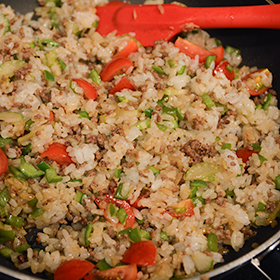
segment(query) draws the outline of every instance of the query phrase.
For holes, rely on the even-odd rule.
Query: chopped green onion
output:
[[[44,210],[40,208],[35,208],[31,214],[33,218],[39,217],[40,216],[44,213]]]
[[[210,108],[214,106],[215,106],[215,104],[211,98],[207,93],[206,93],[201,96],[201,97],[206,106],[206,107]]]
[[[268,93],[267,98],[266,96],[266,101],[264,103],[262,108],[264,109],[262,110],[267,110],[272,100],[272,96],[271,93]]]
[[[231,147],[231,144],[229,143],[223,143],[223,144],[221,148],[222,150],[229,149],[230,151]]]
[[[46,80],[54,82],[55,80],[54,75],[50,72],[46,70],[44,70],[44,75]]]
[[[92,81],[98,84],[102,83],[101,82],[101,79],[98,73],[95,69],[92,69],[88,76]]]
[[[121,168],[117,169],[116,168],[115,174],[115,178],[120,179],[121,174],[122,170]]]
[[[183,75],[185,71],[186,67],[186,65],[183,65],[179,71],[178,70],[177,75]]]
[[[142,121],[137,124],[136,123],[136,127],[140,128],[138,129],[140,130],[147,129],[145,128],[150,128],[151,126],[151,120],[149,119],[145,119],[147,120]]]
[[[266,210],[266,205],[264,203],[260,202],[259,202],[257,207],[256,212],[265,212]]]
[[[158,123],[156,123],[157,127],[162,131],[165,132],[167,128],[166,126]]]
[[[208,55],[205,61],[205,66],[207,70],[211,65],[213,61],[214,62],[216,60],[216,56],[214,55]]]
[[[167,75],[163,70],[161,67],[157,66],[152,66],[152,69],[157,73],[161,75],[163,75],[167,76]]]
[[[46,47],[58,47],[61,45],[59,43],[54,41],[50,39],[45,39],[41,42],[46,45],[48,46]]]
[[[67,66],[66,64],[62,59],[58,58],[57,61],[60,68],[62,72],[64,71]]]
[[[226,46],[225,51],[226,52],[231,55],[234,53],[238,54],[236,55],[241,55],[241,51],[238,49],[230,46]]]
[[[9,223],[9,224],[19,228],[22,228],[24,222],[24,218],[11,215],[10,215],[6,218],[6,222]]]
[[[190,186],[195,187],[199,187],[206,188],[208,186],[206,182],[198,180],[195,180],[190,182]]]
[[[278,189],[279,191],[280,187],[280,175],[279,175],[275,177],[275,181],[276,189]]]
[[[160,172],[158,169],[153,166],[148,166],[146,167],[149,171],[150,169],[153,173],[155,175],[159,174]]]
[[[260,158],[261,165],[266,161],[268,160],[263,156],[259,154],[258,153],[259,160]]]
[[[252,147],[254,151],[259,152],[261,151],[261,147],[258,143],[254,143],[250,145],[252,146],[250,147]]]
[[[174,68],[175,66],[175,64],[173,60],[171,58],[170,60],[169,58],[168,63],[170,67],[170,68]]]
[[[176,107],[176,114],[178,118],[179,122],[180,121],[184,120],[185,116],[181,111],[179,107]]]
[[[153,117],[152,116],[153,110],[149,108],[144,110],[144,114],[149,118]]]
[[[126,209],[124,209],[121,207],[120,207],[116,214],[116,215],[120,222],[124,225],[126,220],[127,214],[125,210]]]
[[[39,48],[39,50],[43,50],[43,46],[41,41],[38,37],[37,42],[37,44]]]
[[[53,168],[48,164],[45,162],[43,161],[38,164],[37,163],[37,167],[41,169],[41,170],[45,172],[45,176],[48,183],[53,183],[57,182],[62,181],[63,178],[62,177],[57,175],[57,172],[55,168]]]
[[[88,222],[85,232],[84,243],[85,241],[85,247],[88,247],[90,244],[89,238],[90,236],[93,231],[93,226],[91,222]]]
[[[38,200],[35,196],[32,200],[28,201],[28,205],[33,208],[35,208],[37,204]]]
[[[127,200],[128,196],[128,192],[127,194],[123,194],[123,183],[120,183],[117,188],[114,195],[114,198],[123,200]]]
[[[74,200],[81,204],[82,204],[84,193],[79,190],[77,190],[76,193]]]
[[[212,233],[211,232],[208,236],[207,241],[207,246],[209,250],[213,252],[217,252],[218,250],[218,238],[216,234]]]
[[[33,119],[28,119],[25,124],[24,126],[24,130],[29,132],[30,131],[30,127],[32,123],[33,124],[35,122],[31,120]]]
[[[227,64],[226,69],[231,72],[233,71],[233,69],[231,65],[229,64]]]
[[[77,113],[79,114],[79,118],[84,118],[91,119],[91,117],[90,117],[88,112],[86,111],[79,110]]]
[[[8,187],[4,187],[4,188],[0,193],[0,206],[5,207],[8,202],[11,198],[11,195],[8,190]]]
[[[107,263],[105,259],[103,259],[99,261],[98,262],[96,265],[97,268],[101,271],[107,270],[113,267]]]

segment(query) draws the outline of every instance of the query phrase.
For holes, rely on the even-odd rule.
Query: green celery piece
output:
[[[177,75],[183,75],[185,71],[186,67],[186,65],[183,65],[179,71],[178,70]]]
[[[207,70],[211,65],[211,63],[215,61],[216,60],[216,56],[214,55],[208,55],[205,61],[205,66]]]
[[[198,187],[196,186],[194,186],[191,190],[190,194],[190,198],[194,198],[196,195],[197,190],[198,192]]]
[[[120,167],[119,169],[116,169],[115,172],[114,176],[115,174],[115,178],[120,179],[121,174],[122,170]]]
[[[259,202],[257,207],[256,212],[265,212],[266,210],[266,204],[265,204],[261,202]]]
[[[22,227],[24,222],[24,218],[11,215],[9,215],[8,217],[7,215],[6,222],[9,223],[9,224],[14,226],[20,228]]]
[[[19,171],[19,169],[11,165],[9,165],[9,168],[8,166],[10,172],[12,173],[14,177],[22,180],[26,180],[27,178],[26,176]]]
[[[195,186],[198,187],[206,188],[208,186],[206,182],[198,180],[195,180],[190,182],[190,186],[195,187]]]
[[[66,64],[62,59],[58,58],[57,61],[60,68],[62,72],[64,71],[67,66]]]
[[[80,203],[81,204],[82,204],[84,193],[78,190],[77,189],[76,194],[74,200]]]
[[[213,163],[205,162],[200,162],[202,163],[198,163],[190,167],[191,168],[187,171],[185,176],[186,180],[191,180],[189,181],[198,180],[209,181],[210,178],[215,175],[219,170],[219,166]]]
[[[102,83],[101,82],[101,79],[98,73],[95,69],[92,69],[88,76],[92,81],[98,84]]]
[[[138,242],[141,241],[141,237],[139,232],[139,228],[137,227],[132,229],[131,229],[128,234],[130,239],[134,242]]]
[[[114,198],[123,200],[127,200],[128,196],[128,193],[124,195],[123,192],[123,183],[120,183],[117,188],[114,195]]]
[[[91,222],[88,222],[85,232],[84,243],[85,241],[85,247],[88,247],[90,244],[89,238],[94,229],[93,230],[93,226]]]
[[[15,238],[15,234],[14,230],[0,230],[0,238],[3,238],[7,240],[13,240]]]
[[[41,162],[37,164],[37,167],[42,170],[45,171],[48,169],[53,168],[51,166],[44,161],[41,161]]]
[[[8,187],[4,187],[4,188],[0,193],[0,206],[5,207],[7,203],[11,198],[11,195],[8,190]]]
[[[215,106],[215,104],[211,98],[207,93],[206,93],[201,96],[201,97],[207,108],[211,108]]]
[[[45,176],[48,183],[54,183],[62,181],[63,178],[61,176],[57,175],[57,173],[56,169],[52,168],[45,170]]]
[[[152,69],[157,73],[161,75],[163,75],[167,76],[167,75],[161,67],[157,66],[152,66]]]
[[[15,251],[19,253],[21,253],[25,251],[27,251],[27,249],[31,247],[30,246],[28,243],[23,243],[25,244],[22,244],[15,248]]]
[[[222,147],[220,148],[223,150],[229,149],[230,151],[231,147],[231,144],[229,143],[223,143]]]
[[[45,174],[45,172],[41,170],[36,169],[32,164],[26,163],[26,162],[23,156],[21,156],[20,159],[21,159],[21,163],[19,167],[19,170],[26,176],[30,178],[33,178],[41,176]]]
[[[151,120],[149,119],[145,119],[147,120],[142,121],[137,124],[136,123],[136,127],[140,128],[138,129],[140,130],[147,129],[145,128],[150,128],[151,126]]]
[[[124,209],[121,207],[120,207],[116,214],[116,215],[120,222],[124,225],[126,220],[127,214],[125,210],[126,209]]]
[[[213,252],[217,252],[218,250],[218,238],[216,234],[212,233],[211,232],[208,236],[207,241],[207,245],[209,250]]]
[[[109,205],[109,210],[111,217],[115,216],[118,210],[111,202]]]
[[[156,122],[157,127],[162,131],[165,132],[167,129],[168,128],[164,125],[157,123]]]

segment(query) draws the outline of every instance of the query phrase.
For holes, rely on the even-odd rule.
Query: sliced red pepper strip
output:
[[[7,170],[8,166],[8,160],[6,155],[2,149],[0,149],[0,175],[1,175]]]
[[[67,146],[60,143],[53,143],[51,144],[50,144],[48,149],[41,154],[41,157],[44,158],[46,157],[57,162],[58,164],[63,165],[68,165],[74,162],[72,161],[71,157],[68,154],[66,150],[67,148]]]
[[[101,271],[91,274],[86,275],[83,280],[112,280],[116,279],[129,280],[136,280],[138,271],[137,270],[137,266],[133,264],[129,265],[123,265],[112,268],[107,270]]]
[[[235,76],[234,70],[232,68],[232,67],[226,59],[225,61],[224,61],[217,66],[214,70],[214,75],[215,75],[219,72],[223,73],[227,78],[227,79],[231,81],[234,80]],[[230,72],[229,68],[231,68],[232,69]]]
[[[266,68],[263,68],[250,73],[242,78],[242,82],[243,80],[245,84],[245,87],[248,91],[250,95],[255,96],[261,95],[262,94],[266,92],[272,85],[268,86],[269,87],[262,85],[261,80],[260,81],[256,81],[256,79],[260,78],[260,76],[254,77],[252,76],[256,73],[259,73],[264,72],[267,76],[272,73]],[[260,84],[260,88],[258,89],[252,89],[247,83],[247,81],[250,79],[254,79],[256,82]]]
[[[79,280],[81,279],[92,270],[95,266],[94,264],[88,261],[79,259],[72,259],[70,260],[65,262],[60,265],[56,270],[54,274],[54,280],[66,280],[64,279],[71,280]]]
[[[129,89],[135,91],[135,88],[133,84],[124,76],[109,92],[109,94],[113,94],[117,92],[119,92],[124,89]]]
[[[104,195],[104,200],[109,203],[113,203],[117,205],[125,210],[127,215],[126,221],[125,228],[133,227],[135,220],[135,216],[133,210],[131,206],[127,201],[114,198],[112,195]]]
[[[126,46],[117,52],[113,57],[113,58],[122,57],[126,57],[130,54],[137,51],[138,50],[138,46],[136,41],[132,38],[130,38],[127,42]]]
[[[52,111],[50,111],[50,118],[49,119],[51,123],[54,119],[54,115]]]
[[[135,264],[139,266],[153,266],[155,265],[156,257],[156,251],[157,251],[156,247],[152,241],[148,240],[148,241],[144,240],[132,244],[125,252],[123,258],[121,262],[126,263]]]
[[[242,159],[243,163],[245,163],[246,164],[249,159],[252,155],[252,154],[257,153],[257,154],[260,152],[256,151],[247,149],[249,148],[243,147],[236,151],[236,153],[237,157]]]
[[[79,79],[75,78],[71,80],[75,82],[79,85],[77,86],[79,86],[83,89],[88,99],[90,99],[95,100],[97,97],[97,92],[94,86],[88,82],[82,79]]]
[[[126,72],[130,67],[134,67],[133,63],[127,58],[123,57],[118,57],[113,59],[104,66],[100,73],[100,77],[103,82],[106,82],[112,80],[114,77],[115,76]]]
[[[221,46],[217,47],[214,48],[208,50],[210,51],[210,52],[216,56],[215,65],[217,65],[223,60],[224,54],[224,48]]]

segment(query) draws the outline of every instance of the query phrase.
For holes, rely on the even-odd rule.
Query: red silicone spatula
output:
[[[210,28],[263,28],[280,29],[280,4],[271,5],[251,6],[223,7],[196,8],[192,7],[184,7],[174,4],[164,4],[160,5],[116,5],[97,7],[97,15],[101,18],[97,30],[102,35],[106,35],[116,29],[118,35],[130,33],[135,33],[135,38],[139,40],[143,46],[153,45],[153,41],[161,39],[168,40],[177,34],[187,29],[192,23],[196,26],[207,29]]]

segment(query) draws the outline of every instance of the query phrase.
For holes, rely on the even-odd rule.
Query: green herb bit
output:
[[[161,239],[164,241],[168,240],[168,236],[166,232],[161,231],[160,234]]]
[[[27,178],[26,176],[19,171],[19,169],[11,165],[9,165],[9,168],[8,166],[10,172],[12,173],[14,177],[22,180],[26,180]]]
[[[91,117],[90,117],[88,112],[86,111],[79,110],[77,113],[79,114],[79,118],[84,118],[91,119]]]
[[[11,195],[8,190],[8,187],[4,187],[4,188],[0,193],[0,206],[5,207],[8,202],[11,198]]]
[[[58,58],[57,61],[60,68],[62,72],[64,71],[67,66],[66,64],[62,59]]]
[[[252,146],[250,147],[252,147],[254,151],[259,152],[261,151],[261,147],[258,143],[254,143],[250,145]]]
[[[124,225],[127,217],[127,213],[126,213],[125,209],[124,209],[121,207],[120,207],[116,214],[116,215],[120,222]]]
[[[113,267],[107,263],[105,259],[103,259],[99,261],[96,265],[97,268],[101,271],[107,270]]]
[[[190,198],[194,198],[195,197],[198,190],[198,187],[196,186],[194,187],[193,187],[190,193]]]
[[[280,175],[279,175],[275,177],[275,181],[276,189],[280,190]]]
[[[6,218],[6,222],[9,223],[9,224],[19,228],[22,228],[24,222],[24,218],[11,215],[10,215]]]
[[[115,216],[118,210],[111,202],[109,205],[109,209],[110,215],[111,217]]]
[[[205,66],[207,70],[211,65],[213,61],[214,62],[216,60],[216,56],[214,55],[208,55],[205,61]]]
[[[146,169],[151,170],[155,176],[156,175],[160,173],[160,171],[158,169],[153,166],[147,166]]]
[[[190,186],[195,187],[199,187],[206,188],[208,186],[206,182],[199,180],[195,180],[190,182]]]
[[[272,100],[272,97],[271,93],[268,93],[268,94],[264,103],[262,107],[264,109],[262,110],[267,110]]]
[[[98,73],[95,69],[92,69],[88,76],[92,81],[98,84],[102,83],[101,82],[101,79]]]
[[[1,248],[0,251],[0,255],[6,258],[10,258],[12,253],[13,253],[15,252],[11,249],[6,247],[5,248]]]
[[[157,66],[152,66],[152,69],[157,73],[161,75],[163,75],[167,76],[167,75],[161,67]]]
[[[266,204],[265,204],[261,202],[259,202],[257,207],[256,212],[265,212],[266,210]]]
[[[81,204],[82,204],[84,193],[79,190],[77,190],[76,193],[74,200]]]
[[[239,49],[232,47],[228,45],[227,45],[225,49],[225,53],[226,52],[231,55],[234,53],[238,54],[236,55],[241,55],[241,51]]]
[[[207,241],[207,245],[209,250],[213,252],[217,252],[218,250],[218,239],[217,235],[213,234],[215,233],[210,233],[208,236]]]
[[[229,149],[230,150],[232,146],[230,143],[223,143],[222,147],[220,148],[223,150]]]
[[[5,146],[8,145],[10,145],[12,140],[10,139],[12,138],[2,138],[0,135],[0,148],[4,151],[5,150]]]
[[[46,70],[44,70],[44,76],[46,80],[53,82],[55,81],[55,79],[54,75],[50,72]]]
[[[178,70],[177,75],[183,75],[185,71],[186,67],[186,65],[183,65],[179,71]]]
[[[164,125],[157,123],[156,122],[157,127],[162,131],[165,132],[167,129],[168,128]]]
[[[201,96],[201,97],[207,108],[210,108],[215,106],[215,104],[211,98],[207,93],[206,93]]]
[[[85,247],[88,247],[90,244],[89,238],[91,234],[93,231],[93,226],[91,222],[88,222],[85,232],[85,236],[84,240],[85,244]]]
[[[115,174],[115,178],[120,179],[121,174],[122,170],[121,168],[117,169],[116,168]]]
[[[44,210],[40,208],[35,208],[31,214],[32,217],[35,218],[39,217],[40,216],[44,213]]]
[[[25,124],[24,126],[24,130],[29,132],[30,131],[30,127],[32,123],[33,124],[35,122],[31,120],[33,119],[28,119]]]
[[[153,110],[149,108],[144,110],[144,114],[149,118],[153,117],[152,116]]]
[[[35,196],[32,200],[28,201],[28,205],[33,208],[35,208],[38,202],[38,200]]]
[[[118,186],[114,195],[114,198],[123,200],[127,200],[128,196],[128,192],[127,194],[123,194],[123,183],[120,183]]]
[[[175,64],[173,60],[171,59],[169,59],[168,62],[168,64],[170,68],[174,68],[175,66]]]
[[[261,165],[266,161],[268,160],[263,156],[259,154],[258,155],[258,156],[260,160]]]

